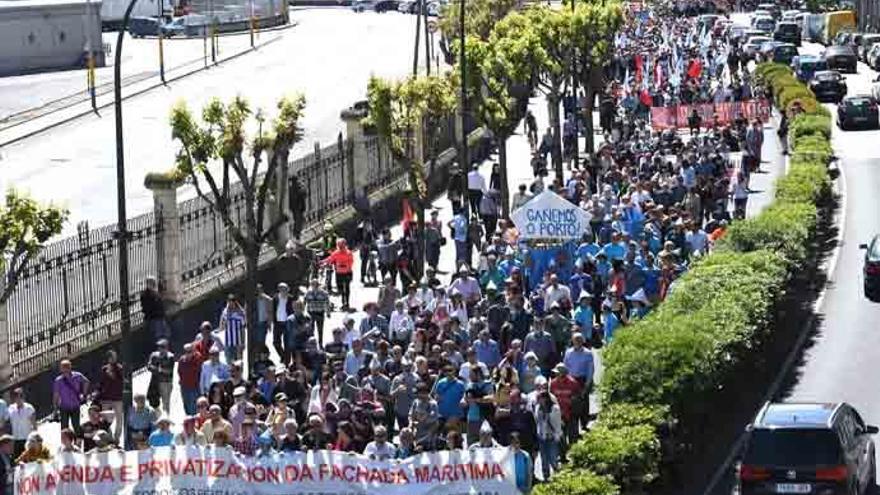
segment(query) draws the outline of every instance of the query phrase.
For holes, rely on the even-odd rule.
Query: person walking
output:
[[[304,298],[307,311],[311,319],[313,330],[316,334],[320,349],[323,348],[324,338],[323,338],[326,315],[330,312],[330,295],[321,286],[318,280],[314,278],[310,280],[310,288],[305,294]]]
[[[237,296],[230,293],[227,297],[227,304],[221,314],[219,328],[224,337],[224,348],[227,364],[231,363],[241,358],[243,350],[245,346],[244,335],[244,329],[246,325],[247,319],[245,312]]]
[[[171,338],[170,331],[166,318],[165,304],[159,292],[158,283],[154,277],[147,277],[144,282],[145,286],[140,295],[140,299],[141,309],[145,325],[152,333],[154,340],[158,340],[162,338]]]
[[[165,339],[161,339],[156,343],[157,349],[149,357],[147,369],[151,372],[150,389],[155,386],[161,401],[161,406],[167,415],[170,413],[170,401],[173,384],[173,377],[175,362],[174,354],[169,351],[169,342]],[[151,395],[148,391],[148,396]]]
[[[352,253],[347,246],[347,242],[343,239],[339,239],[336,243],[336,249],[330,253],[330,255],[322,261],[322,265],[329,265],[333,266],[336,276],[337,287],[340,293],[342,300],[342,309],[347,311],[350,307],[350,290],[353,274],[353,266],[354,258]]]
[[[196,402],[199,395],[199,383],[203,358],[196,352],[192,343],[186,343],[183,348],[183,353],[178,360],[177,367],[177,371],[179,379],[180,392],[184,410],[187,415],[194,415],[197,411]]]
[[[255,352],[259,352],[262,349],[266,348],[266,340],[271,323],[273,317],[271,313],[273,308],[273,300],[272,296],[268,295],[265,290],[263,284],[257,284],[257,294],[255,303],[257,311],[256,327],[251,338],[252,344],[255,345]]]
[[[535,416],[542,470],[542,478],[545,482],[550,479],[551,469],[555,472],[559,468],[560,442],[563,433],[561,413],[559,405],[553,402],[550,392],[544,391],[538,394],[538,401],[535,411]]]
[[[274,320],[273,327],[273,345],[277,354],[280,356],[285,356],[285,335],[287,324],[287,319],[293,312],[293,305],[294,299],[290,294],[290,290],[288,284],[282,282],[277,285],[277,294],[273,297],[272,316]]]
[[[467,175],[468,197],[471,214],[477,214],[479,211],[480,203],[484,193],[487,189],[485,180],[479,170],[479,166],[475,164]]]
[[[60,371],[53,384],[53,404],[58,412],[61,428],[72,428],[77,435],[81,435],[80,418],[80,408],[84,404],[89,393],[90,382],[82,373],[73,370],[71,361],[66,359],[61,361],[59,365]]]
[[[13,448],[12,450],[13,458],[17,458],[24,450],[28,436],[36,429],[36,412],[34,406],[25,401],[25,395],[22,388],[17,388],[12,391],[10,398],[12,402],[8,407],[9,419],[13,442]]]
[[[95,398],[100,404],[103,411],[113,411],[114,418],[113,425],[113,430],[114,438],[121,438],[123,418],[124,414],[123,407],[123,382],[122,365],[118,361],[117,351],[109,350],[106,355],[106,360],[100,372]]]

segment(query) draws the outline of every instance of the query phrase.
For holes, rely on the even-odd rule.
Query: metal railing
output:
[[[10,359],[16,377],[25,376],[49,366],[63,357],[74,356],[89,348],[106,342],[119,332],[120,309],[118,287],[118,244],[115,224],[91,230],[85,221],[77,226],[77,235],[49,244],[27,265],[7,303]],[[132,293],[130,310],[133,326],[141,323],[139,295],[145,278],[156,274],[157,240],[161,224],[152,212],[128,220],[130,269],[129,284]]]

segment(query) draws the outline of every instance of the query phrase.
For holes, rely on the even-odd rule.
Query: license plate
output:
[[[865,122],[867,121],[867,117],[854,117],[854,121],[857,122]]]
[[[803,494],[811,492],[811,485],[807,483],[777,483],[775,493],[798,494]]]

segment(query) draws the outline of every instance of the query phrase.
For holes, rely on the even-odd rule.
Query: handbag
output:
[[[154,408],[158,408],[160,404],[160,393],[158,383],[158,379],[156,378],[156,374],[151,374],[150,382],[148,386],[147,397],[148,403]]]

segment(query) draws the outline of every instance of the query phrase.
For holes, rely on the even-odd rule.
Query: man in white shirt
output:
[[[209,352],[209,360],[202,364],[200,379],[200,390],[203,395],[208,395],[210,387],[213,383],[228,380],[230,376],[230,369],[228,365],[220,361],[220,348],[214,345]]]
[[[696,224],[690,221],[687,224],[688,231],[685,235],[685,240],[689,245],[691,253],[695,255],[703,255],[707,254],[709,243],[708,235]]]
[[[566,286],[559,283],[558,277],[555,274],[550,276],[550,283],[545,292],[545,308],[550,308],[554,303],[558,303],[562,307],[571,308],[572,306],[570,289]]]
[[[363,454],[372,460],[384,461],[395,458],[396,448],[392,444],[388,442],[388,436],[386,427],[380,425],[375,428],[374,433],[374,441],[367,444]]]
[[[483,194],[486,190],[486,182],[479,170],[478,165],[474,165],[467,176],[468,188],[468,194],[471,212],[475,214],[478,213],[481,199]]]
[[[516,210],[525,204],[531,199],[532,199],[532,195],[528,192],[526,184],[520,184],[517,192],[513,194],[511,208],[511,212]]]
[[[11,396],[12,403],[8,407],[9,421],[14,444],[14,458],[16,458],[24,451],[27,439],[30,434],[35,431],[35,407],[24,401],[24,393],[21,388],[17,388],[12,391]]]

